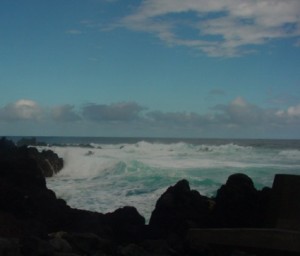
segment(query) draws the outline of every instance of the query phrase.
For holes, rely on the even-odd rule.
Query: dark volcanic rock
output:
[[[50,177],[59,172],[63,167],[63,159],[58,156],[57,154],[50,150],[46,150],[39,152],[36,148],[24,146],[18,147],[11,141],[1,137],[0,142],[0,159],[10,161],[18,162],[29,158],[34,159],[39,168],[42,172],[43,176]]]
[[[145,224],[145,218],[139,214],[136,208],[127,206],[122,208],[118,209],[112,213],[109,213],[105,215],[108,224],[112,229],[114,236],[114,238],[118,241],[134,242],[143,239],[143,232]]]
[[[49,241],[55,249],[60,252],[70,253],[73,252],[80,255],[113,255],[116,249],[116,245],[110,240],[104,239],[92,233],[72,233],[61,232],[54,234],[50,234],[53,238]]]
[[[36,256],[40,255],[47,256],[54,256],[55,249],[51,245],[51,244],[44,240],[38,237],[34,236],[25,236],[27,237],[23,237],[20,242],[21,246],[21,251],[22,255],[27,256]]]
[[[56,156],[50,151],[40,153],[34,148],[23,147],[19,148],[5,139],[0,140],[0,217],[5,220],[9,220],[9,223],[3,222],[5,228],[0,230],[0,235],[7,237],[19,237],[31,235],[39,237],[46,237],[47,233],[60,231],[93,233],[105,238],[127,241],[136,240],[140,237],[140,233],[145,224],[145,219],[132,207],[126,207],[117,210],[113,213],[104,215],[104,214],[85,210],[73,209],[68,206],[64,200],[56,198],[55,193],[46,187],[46,183],[44,170],[41,166],[41,161],[47,157],[56,159]]]
[[[156,206],[151,216],[149,224],[149,229],[160,236],[166,236],[171,233],[175,233],[183,236],[188,228],[197,227],[206,227],[210,210],[210,203],[208,198],[200,195],[200,193],[194,190],[191,190],[187,180],[181,180],[175,185],[168,188],[166,192],[158,199]]]
[[[105,217],[103,213],[94,212],[86,210],[76,209],[72,208],[68,214],[64,224],[61,229],[57,229],[56,231],[63,230],[69,232],[89,233],[93,233],[107,239],[111,239],[113,238],[113,234],[111,229],[108,225]]]
[[[261,226],[262,222],[261,193],[255,188],[252,180],[248,176],[244,174],[238,173],[239,174],[234,174],[229,177],[225,185],[222,185],[218,191],[215,199],[216,205],[213,218],[214,220],[214,225],[217,227],[228,227],[232,228],[239,227],[257,227]]]
[[[22,234],[23,232],[32,233],[36,235],[46,234],[47,231],[54,230],[60,227],[66,217],[69,208],[62,199],[57,199],[53,191],[47,189],[45,179],[41,171],[34,160],[29,158],[17,159],[17,161],[0,159],[0,210],[1,214],[10,215],[13,220],[14,218],[14,230],[16,226],[20,226],[20,230],[15,230],[15,235]],[[14,236],[13,232],[9,231],[10,235]],[[11,227],[7,227],[8,231]],[[30,226],[28,230],[25,229]]]
[[[16,157],[17,151],[18,151],[16,146],[15,145],[12,141],[5,139],[7,138],[2,137],[0,140],[0,159],[11,159]]]
[[[28,148],[28,153],[31,158],[35,159],[38,165],[42,171],[45,177],[50,177],[59,172],[63,167],[63,159],[58,156],[57,154],[50,150],[44,150],[40,152],[35,148]]]
[[[10,239],[0,238],[0,255],[3,256],[21,256],[21,254],[18,242],[14,240]]]

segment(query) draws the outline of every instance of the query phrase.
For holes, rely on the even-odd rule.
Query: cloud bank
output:
[[[7,104],[7,105],[2,108],[0,108],[0,121],[11,121],[26,120],[30,121],[31,120],[37,120],[41,119],[43,112],[42,108],[35,102],[31,100],[23,99],[21,99],[17,101],[16,102]]]
[[[290,38],[294,40],[294,46],[299,46],[300,38],[300,0],[216,0],[212,1],[202,0],[143,0],[131,14],[121,19],[114,27],[122,27],[131,30],[149,33],[153,34],[169,46],[183,46],[192,48],[200,51],[210,56],[217,57],[223,56],[228,57],[237,56],[250,53],[255,51],[255,46],[266,44],[273,40],[277,40]]]
[[[56,106],[51,109],[51,115],[53,119],[54,120],[60,122],[71,122],[81,120],[81,116],[77,113],[75,112],[74,107],[74,106],[67,104],[64,105]]]
[[[138,104],[134,102],[123,102],[121,103],[115,103],[110,105],[98,104],[90,104],[86,106],[83,107],[83,117],[89,120],[94,121],[131,121],[139,119],[140,117],[139,115],[144,108]]]
[[[10,124],[14,126],[14,131],[18,128],[17,123],[25,122],[29,123],[37,129],[34,130],[49,128],[49,135],[53,135],[50,131],[55,131],[62,134],[54,134],[57,135],[65,135],[65,131],[57,128],[64,124],[76,135],[77,130],[85,133],[90,136],[100,136],[104,133],[113,136],[123,136],[127,135],[134,136],[199,136],[226,137],[230,136],[247,137],[261,137],[265,136],[280,137],[299,136],[298,132],[300,127],[300,104],[281,109],[263,108],[247,101],[241,97],[237,97],[226,104],[221,104],[214,106],[205,113],[201,114],[194,112],[179,111],[175,112],[166,112],[159,110],[150,110],[135,102],[124,102],[108,104],[99,104],[93,103],[77,108],[75,106],[67,104],[48,108],[42,107],[36,102],[32,100],[24,99],[8,104],[0,108],[0,124],[6,127]],[[22,127],[20,126],[19,133],[22,134]],[[1,133],[4,133],[3,129],[0,129]]]

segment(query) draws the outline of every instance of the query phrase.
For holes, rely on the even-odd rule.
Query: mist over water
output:
[[[58,197],[65,199],[70,206],[78,208],[91,210],[105,213],[113,211],[120,207],[128,205],[135,206],[148,221],[157,200],[166,189],[181,179],[187,179],[190,183],[191,188],[197,190],[203,195],[214,196],[218,188],[225,183],[229,175],[239,172],[245,173],[251,177],[258,189],[272,185],[274,175],[278,173],[299,174],[300,166],[300,141],[278,141],[248,140],[232,141],[208,140],[202,141],[198,140],[178,141],[167,140],[163,141],[129,139],[100,142],[96,139],[89,138],[89,140],[85,139],[84,144],[76,141],[66,143],[62,140],[63,146],[37,147],[41,150],[50,148],[64,159],[65,165],[63,170],[55,176],[47,179],[47,186],[55,191]]]

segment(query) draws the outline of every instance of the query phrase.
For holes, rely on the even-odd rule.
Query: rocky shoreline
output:
[[[214,198],[209,198],[190,188],[188,180],[181,180],[166,190],[158,200],[151,216],[149,224],[145,225],[145,218],[139,214],[135,207],[128,206],[106,214],[71,208],[63,199],[57,198],[54,192],[47,188],[45,178],[57,173],[63,166],[63,160],[50,150],[39,152],[34,148],[24,145],[19,147],[4,138],[0,139],[0,255],[17,256],[45,255],[49,256],[110,255],[122,256],[155,255],[231,255],[224,253],[215,253],[213,249],[203,246],[203,250],[195,252],[188,244],[185,237],[190,228],[263,228],[268,227],[266,219],[272,188],[256,189],[251,178],[243,174],[235,174],[230,176],[225,184],[221,186]]]

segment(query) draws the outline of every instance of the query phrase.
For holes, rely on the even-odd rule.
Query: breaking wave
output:
[[[189,180],[191,187],[204,195],[213,196],[221,185],[226,182],[229,175],[238,172],[242,172],[250,176],[254,181],[257,188],[259,189],[265,186],[271,186],[275,173],[285,173],[298,174],[300,169],[300,151],[296,149],[290,149],[259,147],[230,143],[218,145],[202,144],[192,144],[183,142],[171,143],[158,143],[142,141],[135,143],[116,143],[108,144],[90,143],[88,147],[79,145],[51,146],[50,148],[64,159],[65,164],[63,170],[54,177],[47,179],[48,186],[55,191],[58,196],[67,200],[68,204],[74,207],[102,212],[109,212],[126,205],[135,206],[148,220],[157,200],[167,187],[174,184],[181,179]],[[46,147],[39,147],[40,151]]]

